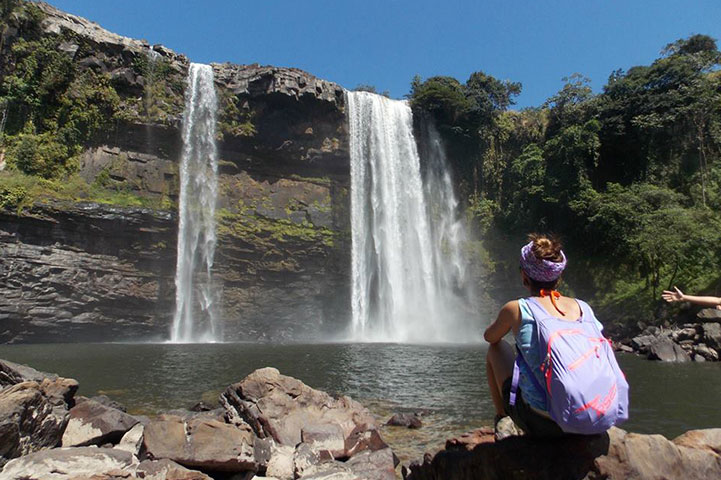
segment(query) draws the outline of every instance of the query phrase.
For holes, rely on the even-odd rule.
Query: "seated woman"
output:
[[[496,425],[504,416],[510,416],[516,425],[532,436],[560,436],[564,432],[549,416],[541,364],[545,355],[541,355],[536,332],[536,325],[529,302],[535,302],[534,308],[542,307],[550,315],[573,323],[582,316],[581,306],[574,298],[560,296],[556,289],[566,264],[566,259],[559,241],[551,237],[535,234],[530,236],[530,242],[521,249],[520,263],[522,285],[528,289],[530,297],[508,302],[502,308],[496,320],[485,331],[484,338],[490,344],[487,355],[487,376],[496,414]],[[521,355],[523,361],[518,362],[519,373],[518,388],[515,394],[515,402],[510,402],[512,377],[516,355]],[[502,339],[511,330],[515,338],[515,348]]]

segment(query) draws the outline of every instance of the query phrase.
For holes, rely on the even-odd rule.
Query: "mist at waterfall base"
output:
[[[217,311],[219,291],[213,281],[212,273],[216,244],[215,218],[218,184],[217,174],[218,166],[218,154],[215,138],[218,103],[215,90],[213,69],[209,65],[190,64],[182,133],[183,147],[180,168],[180,184],[178,242],[175,284],[176,288],[176,307],[169,341],[176,343],[213,342],[222,340],[222,333]]]
[[[432,125],[427,123],[421,143],[427,156],[422,163],[414,134],[412,112],[407,102],[393,100],[367,92],[346,92],[350,140],[351,176],[352,270],[352,320],[349,336],[352,341],[415,343],[458,342],[480,342],[480,327],[465,266],[464,247],[467,239],[462,220],[458,216],[458,205],[440,138]]]

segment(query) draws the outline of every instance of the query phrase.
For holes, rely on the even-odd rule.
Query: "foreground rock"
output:
[[[495,443],[491,430],[482,430],[465,435],[459,439],[449,441],[445,449],[432,458],[427,457],[422,464],[412,464],[409,470],[403,470],[405,480],[521,479],[639,479],[682,479],[687,480],[721,478],[721,429],[714,429],[691,431],[671,441],[660,435],[644,435],[629,433],[614,427],[607,434],[592,436],[572,436],[555,440],[514,437]]]
[[[347,457],[349,450],[356,446],[354,440],[358,433],[378,429],[374,417],[359,403],[346,396],[335,398],[324,392],[313,389],[296,379],[282,375],[275,368],[264,368],[254,372],[242,381],[228,387],[221,396],[221,403],[227,411],[231,422],[247,422],[259,438],[271,438],[280,445],[296,446],[302,442],[317,445],[318,449],[329,451],[334,458]]]
[[[130,453],[114,449],[87,447],[79,448],[61,448],[37,452],[9,462],[2,471],[2,480],[67,480],[73,478],[86,478],[96,475],[106,475],[121,472],[137,464],[137,459]]]
[[[69,413],[69,421],[62,438],[62,447],[97,445],[109,443],[117,444],[126,432],[138,423],[138,420],[120,410],[106,406],[96,401],[88,399],[72,408]]]
[[[46,448],[59,446],[69,418],[68,410],[73,405],[73,398],[78,386],[77,381],[43,373],[28,367],[0,360],[0,383],[3,387],[0,391],[0,468],[10,459]]]
[[[80,447],[82,448],[62,448],[38,452],[9,462],[0,475],[3,480],[130,480],[140,479],[149,480],[212,480],[210,476],[206,475],[201,472],[187,469],[169,460],[153,461],[147,460],[140,462],[130,453],[108,448]]]
[[[255,454],[255,440],[252,432],[213,419],[193,418],[188,420],[172,415],[163,415],[154,420],[145,428],[143,446],[150,459],[170,459],[184,466],[195,467],[208,471],[240,472],[249,471],[257,471],[259,462]]]

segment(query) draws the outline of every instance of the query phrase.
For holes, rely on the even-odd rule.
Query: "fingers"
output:
[[[683,294],[679,288],[675,286],[674,287],[674,288],[677,294],[681,297],[683,296]]]

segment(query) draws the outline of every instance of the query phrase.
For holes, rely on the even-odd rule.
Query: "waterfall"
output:
[[[171,334],[171,342],[201,342],[218,341],[222,339],[215,306],[218,294],[213,284],[212,271],[216,244],[215,215],[217,192],[217,149],[215,141],[217,102],[212,68],[208,65],[190,64],[183,122],[183,146],[180,173],[179,223],[175,282],[176,290],[176,307]]]
[[[465,341],[478,339],[467,308],[463,308],[465,283],[462,253],[462,229],[456,213],[457,203],[438,136],[428,150],[434,153],[428,165],[424,185],[419,154],[413,132],[412,112],[406,102],[392,100],[366,92],[347,92],[347,100],[350,135],[351,177],[352,269],[352,338],[361,341],[418,342]]]

